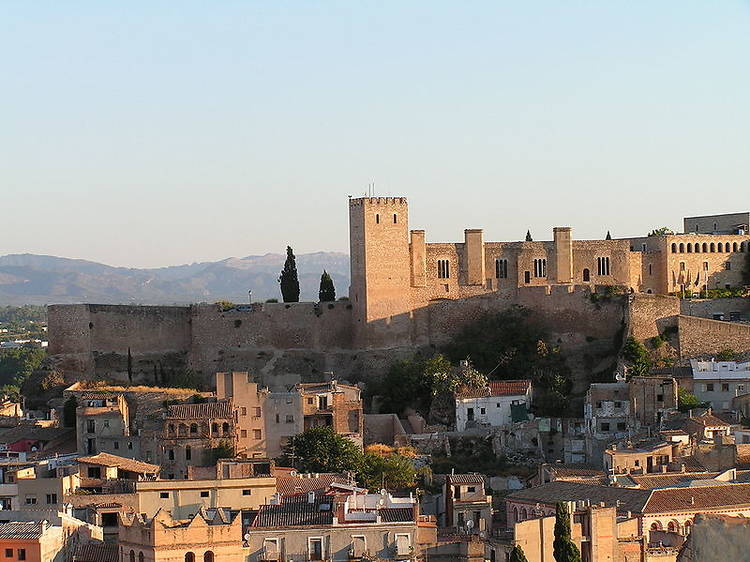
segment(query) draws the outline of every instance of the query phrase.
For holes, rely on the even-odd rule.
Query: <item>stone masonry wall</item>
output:
[[[629,335],[640,341],[658,336],[667,327],[673,327],[677,325],[677,317],[680,313],[680,298],[671,296],[648,294],[634,294],[630,296],[629,327]]]
[[[680,354],[682,358],[688,358],[698,355],[715,354],[727,348],[739,353],[750,351],[750,325],[706,319],[688,316],[679,316],[678,322],[679,330],[679,342]]]

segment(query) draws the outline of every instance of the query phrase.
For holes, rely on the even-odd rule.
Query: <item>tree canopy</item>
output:
[[[296,258],[291,247],[287,245],[287,255],[284,266],[279,277],[280,288],[284,302],[299,302],[300,288],[296,263]]]
[[[665,226],[652,230],[648,235],[649,237],[654,236],[658,236],[673,235],[675,231]]]
[[[330,274],[329,275],[325,269],[321,276],[319,290],[319,302],[332,302],[336,300],[336,296],[334,284]]]
[[[533,241],[532,234],[531,236],[530,230],[527,230],[526,236],[525,237],[525,241],[529,242]]]
[[[292,437],[285,449],[285,455],[299,471],[312,473],[327,472],[360,472],[362,465],[362,454],[359,448],[350,440],[343,436],[336,433],[329,427],[318,427],[309,429]]]
[[[570,515],[567,506],[561,502],[556,503],[556,520],[554,530],[553,554],[556,562],[581,562],[581,555],[579,549],[571,539]]]
[[[509,562],[529,562],[525,555],[522,549],[519,545],[514,545],[513,550],[512,550],[509,558]]]

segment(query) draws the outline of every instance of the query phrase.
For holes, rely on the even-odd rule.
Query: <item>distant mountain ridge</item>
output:
[[[277,298],[281,301],[278,279],[286,255],[269,253],[261,256],[232,257],[223,260],[147,269],[115,267],[91,261],[35,254],[12,254],[0,256],[0,305],[88,303],[111,304],[182,304],[228,300],[235,302],[248,302],[248,291],[252,290],[254,301]],[[301,300],[317,300],[320,276],[324,268],[330,273],[334,281],[337,296],[347,296],[349,283],[349,255],[337,252],[318,252],[297,255],[297,266],[300,280]]]

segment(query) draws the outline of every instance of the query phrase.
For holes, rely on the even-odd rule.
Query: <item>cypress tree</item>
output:
[[[612,237],[610,231],[608,231],[605,239],[608,240],[612,240]]]
[[[287,246],[287,255],[283,270],[281,272],[279,279],[280,287],[283,299],[283,302],[299,302],[299,298],[300,290],[297,270],[296,265],[296,258],[291,247]]]
[[[529,562],[525,555],[522,549],[519,545],[515,545],[510,555],[509,562]]]
[[[132,384],[133,380],[133,363],[131,351],[130,347],[128,347],[127,358],[127,367],[128,379],[131,384]]]
[[[554,535],[553,552],[556,562],[581,562],[581,555],[579,550],[571,538],[570,515],[566,505],[559,501],[556,505],[556,520],[554,530]]]
[[[335,289],[333,281],[330,275],[324,270],[321,276],[320,282],[319,293],[319,302],[331,302],[335,301]]]
[[[533,241],[533,239],[530,233],[530,230],[527,230],[526,237],[525,236],[525,241],[529,242]]]

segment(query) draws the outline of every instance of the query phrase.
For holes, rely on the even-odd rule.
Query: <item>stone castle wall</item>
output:
[[[750,350],[750,325],[730,322],[717,321],[708,319],[688,316],[679,316],[678,322],[679,328],[680,355],[684,358],[705,354],[715,354],[723,350],[730,349],[736,352],[745,352]]]

